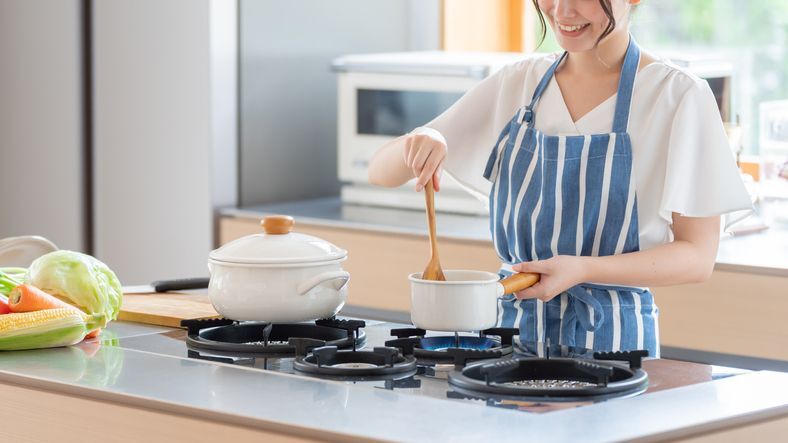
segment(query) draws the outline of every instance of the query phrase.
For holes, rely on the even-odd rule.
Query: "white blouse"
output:
[[[636,181],[640,243],[641,250],[672,241],[672,212],[691,217],[704,217],[730,214],[741,210],[736,216],[726,217],[725,228],[753,210],[751,201],[741,179],[721,121],[714,96],[705,81],[663,60],[659,60],[641,68],[635,79],[628,130],[633,146],[633,164]],[[551,54],[534,56],[507,66],[480,82],[445,112],[423,127],[413,131],[427,134],[446,143],[448,155],[444,165],[445,171],[476,196],[489,196],[490,184],[482,175],[487,159],[500,132],[518,109],[530,103],[534,89],[557,55]],[[584,135],[611,132],[616,101],[615,94],[576,121],[572,120],[557,83],[553,77],[535,109],[535,128],[548,135]]]

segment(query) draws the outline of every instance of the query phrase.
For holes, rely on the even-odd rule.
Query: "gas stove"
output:
[[[594,354],[584,350],[547,345],[547,358],[521,354],[512,348],[512,337],[518,332],[510,329],[493,329],[474,334],[449,335],[420,330],[402,325],[369,320],[347,319],[320,320],[314,323],[276,324],[219,320],[185,322],[186,329],[121,339],[121,346],[144,351],[242,366],[250,368],[324,379],[404,393],[531,412],[544,412],[581,406],[698,383],[725,376],[724,372],[715,374],[708,365],[666,360],[643,360],[643,353]]]

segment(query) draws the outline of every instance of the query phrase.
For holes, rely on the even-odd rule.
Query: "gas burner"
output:
[[[297,357],[292,365],[298,371],[314,374],[333,376],[384,376],[409,372],[415,373],[416,367],[416,359],[411,356],[403,356],[398,349],[387,347],[376,347],[371,350],[365,351],[338,350],[336,346],[324,346],[311,349],[308,354]]]
[[[385,345],[400,348],[405,355],[413,355],[421,361],[426,361],[438,363],[451,362],[456,366],[461,367],[471,360],[500,358],[512,353],[512,338],[520,332],[515,328],[494,328],[482,331],[478,336],[456,335],[450,336],[425,336],[427,331],[416,328],[391,329],[391,335],[397,337],[397,339],[386,341]]]
[[[449,383],[465,390],[490,394],[524,397],[557,397],[584,398],[602,396],[606,398],[634,395],[644,392],[648,384],[648,376],[641,368],[641,359],[648,355],[648,351],[628,351],[630,352],[594,353],[594,360],[587,360],[571,358],[533,358],[517,357],[489,362],[479,362],[449,374]],[[628,361],[629,366],[614,362],[610,360]]]
[[[365,322],[356,320],[325,319],[316,321],[315,324],[252,322],[236,322],[231,319],[214,319],[183,320],[180,325],[188,328],[187,344],[192,347],[227,353],[241,353],[251,355],[296,355],[297,348],[289,341],[293,338],[301,338],[312,340],[313,346],[324,346],[329,345],[344,349],[349,348],[363,347],[367,335],[359,329],[365,326]]]

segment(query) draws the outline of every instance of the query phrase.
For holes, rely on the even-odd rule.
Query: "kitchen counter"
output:
[[[294,217],[301,222],[319,226],[347,228],[387,233],[416,234],[426,235],[426,225],[423,213],[419,211],[343,204],[338,196],[325,198],[234,209],[225,209],[220,213],[224,216],[257,219],[269,214],[286,214]],[[770,228],[762,232],[738,236],[725,236],[721,240],[715,269],[719,270],[781,276],[788,276],[788,226],[775,222]],[[488,217],[440,213],[437,218],[439,237],[482,242],[490,242]],[[764,202],[757,208],[759,212],[768,214],[776,203]]]
[[[630,398],[613,400],[582,407],[533,414],[486,406],[483,402],[454,402],[347,383],[252,369],[214,362],[186,358],[186,349],[182,342],[166,339],[180,330],[115,321],[102,336],[102,344],[91,342],[68,348],[0,353],[0,384],[20,386],[158,411],[314,439],[350,439],[402,441],[570,441],[582,436],[583,441],[679,438],[746,423],[776,419],[784,420],[788,413],[788,373],[762,371],[748,373]],[[146,343],[143,351],[135,350],[141,341]]]
[[[758,206],[759,216],[772,225],[770,229],[759,233],[721,238],[715,271],[708,280],[700,283],[653,287],[660,312],[660,336],[666,355],[710,363],[778,370],[788,362],[788,336],[785,331],[783,314],[788,310],[788,228],[780,226],[779,206],[788,207],[788,201],[772,200]],[[419,211],[340,204],[339,198],[323,198],[249,208],[224,210],[219,221],[219,242],[223,243],[261,231],[259,221],[264,215],[278,213],[294,215],[297,231],[323,238],[348,250],[348,258],[342,267],[352,275],[348,304],[358,309],[352,314],[394,321],[409,318],[410,288],[406,275],[422,269],[429,252],[424,214]],[[489,238],[486,217],[439,213],[438,220],[442,266],[448,269],[480,269],[494,271],[501,265]],[[743,362],[743,358],[760,360]]]

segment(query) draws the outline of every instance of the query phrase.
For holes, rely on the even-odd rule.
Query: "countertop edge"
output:
[[[772,421],[775,419],[788,418],[788,406],[777,406],[773,408],[721,420],[717,420],[698,425],[690,426],[670,431],[666,431],[661,434],[632,439],[633,442],[654,442],[671,441],[702,436],[726,431],[749,425],[753,425],[759,423]]]
[[[782,402],[782,404],[774,404],[757,410],[741,411],[734,413],[728,411],[724,417],[716,417],[701,423],[688,423],[678,424],[675,429],[662,429],[638,436],[639,432],[632,429],[617,429],[618,434],[610,440],[619,441],[664,441],[708,434],[746,425],[772,421],[776,418],[788,417],[788,403]],[[748,374],[706,382],[686,387],[680,395],[685,396],[688,390],[704,390],[713,386],[716,391],[731,389],[730,383],[749,383],[756,379],[759,384],[764,378],[783,377],[783,373],[772,371],[756,371]],[[649,404],[658,398],[662,404],[665,397],[675,397],[679,395],[676,390],[670,389],[651,394],[649,399],[644,396],[633,397],[635,401],[628,404],[630,412],[636,414],[644,409],[642,403],[648,400]],[[606,415],[611,407],[609,402],[599,404],[596,411],[580,408],[576,410],[575,419],[582,420],[584,414]],[[557,422],[571,413],[572,409],[557,411],[550,414],[550,419]],[[670,403],[679,404],[679,408],[684,407],[680,402],[676,403],[677,398],[673,398]],[[742,401],[746,404],[750,399]]]
[[[62,394],[85,399],[112,403],[121,406],[170,413],[191,418],[206,419],[218,423],[246,427],[281,434],[312,439],[319,441],[335,441],[339,439],[376,442],[385,441],[356,434],[347,434],[274,421],[267,420],[256,417],[218,411],[192,406],[185,405],[156,398],[66,383],[28,375],[22,375],[0,369],[0,383],[57,394]]]
[[[363,434],[324,429],[301,424],[269,420],[263,417],[228,412],[177,403],[160,398],[52,380],[42,377],[0,370],[0,382],[12,385],[121,405],[197,418],[276,433],[315,439],[337,439],[361,441],[398,441]],[[684,423],[678,423],[674,430],[661,425],[653,426],[647,430],[624,426],[617,430],[615,437],[643,441],[653,441],[718,431],[746,424],[772,420],[776,417],[788,416],[788,402],[775,402],[772,394],[769,399],[750,401],[732,408],[722,408],[702,423],[693,418]],[[585,422],[595,421],[601,416],[607,416],[624,406],[637,415],[651,408],[649,415],[667,418],[671,413],[665,407],[667,398],[672,398],[668,403],[693,395],[698,391],[728,392],[741,391],[740,383],[732,378],[724,378],[677,390],[669,390],[627,399],[626,404],[619,402],[606,402],[587,408],[579,408],[556,411],[532,419],[538,419],[550,428],[574,420]],[[739,376],[745,384],[761,384],[784,375],[770,371],[760,371]],[[593,433],[593,442],[601,435],[593,432],[603,432],[593,427],[585,430]],[[511,411],[500,410],[499,414],[519,414]],[[655,398],[660,400],[657,407],[653,410]],[[212,362],[209,364],[225,366],[221,363]],[[538,433],[529,436],[537,437]],[[161,356],[167,358],[182,358]]]

